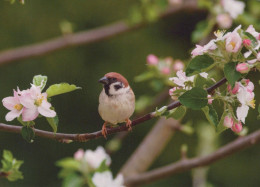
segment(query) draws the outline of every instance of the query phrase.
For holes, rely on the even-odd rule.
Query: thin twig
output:
[[[136,186],[150,183],[157,180],[174,175],[174,174],[190,170],[190,169],[209,165],[215,162],[235,153],[251,146],[255,144],[260,142],[260,130],[258,130],[253,133],[247,136],[238,138],[232,142],[222,147],[213,153],[207,156],[198,157],[191,159],[189,159],[181,160],[175,163],[156,169],[150,171],[145,173],[129,177],[125,179],[125,184],[128,186]]]
[[[41,137],[52,139],[54,139],[65,142],[69,140],[76,141],[89,141],[87,140],[103,137],[102,133],[101,131],[93,132],[94,133],[75,134],[55,133],[37,129],[34,129],[35,135]],[[132,121],[132,126],[135,126],[151,119],[156,117],[156,112],[152,112],[147,114]],[[0,123],[0,131],[10,132],[15,133],[20,133],[22,128],[22,127],[18,126],[8,125],[6,124]],[[107,135],[129,130],[128,129],[127,125],[123,125],[118,127],[112,128],[108,128],[107,131]],[[207,89],[208,93],[212,93],[215,89],[227,82],[226,78],[224,78],[212,86]],[[171,110],[181,105],[180,101],[175,101],[167,106],[167,110]]]
[[[74,34],[70,34],[59,37],[39,43],[8,50],[4,51],[0,53],[0,65],[6,64],[6,63],[24,59],[33,57],[42,56],[52,52],[60,50],[65,48],[77,46],[85,44],[89,44],[111,38],[111,37],[138,29],[147,25],[147,22],[142,22],[138,24],[132,25],[127,24],[125,21],[118,21],[118,22],[91,30],[79,32]],[[163,18],[179,12],[184,10],[191,11],[198,11],[197,2],[194,0],[189,0],[177,6],[172,7],[167,10],[160,15],[159,18]]]

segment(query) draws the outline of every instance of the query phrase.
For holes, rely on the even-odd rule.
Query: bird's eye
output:
[[[114,85],[114,89],[117,90],[118,90],[123,87],[121,86],[123,85],[116,84],[118,85]]]
[[[117,81],[117,78],[112,78],[112,81]]]

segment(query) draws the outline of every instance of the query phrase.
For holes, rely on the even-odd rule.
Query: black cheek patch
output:
[[[114,84],[114,88],[116,91],[122,88],[122,85],[117,85],[119,84],[115,85]]]

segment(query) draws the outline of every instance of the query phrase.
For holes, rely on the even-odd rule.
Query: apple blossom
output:
[[[41,93],[41,89],[40,86],[36,86],[32,84],[30,90],[26,90],[25,92],[21,92],[20,101],[21,103],[24,107],[24,109],[22,113],[22,120],[25,121],[32,121],[37,118],[38,115],[40,114],[46,117],[54,117],[56,116],[56,112],[55,111],[50,109],[51,108],[51,104],[47,101],[47,93]]]
[[[212,104],[213,100],[214,100],[211,95],[209,95],[207,96],[208,100],[208,104]]]
[[[6,109],[10,110],[5,117],[6,121],[11,121],[16,118],[20,116],[22,113],[24,109],[24,108],[20,101],[18,92],[14,90],[13,91],[14,96],[7,97],[2,100],[2,102],[5,108],[8,108]],[[19,89],[18,90],[19,92]]]
[[[92,180],[93,184],[97,187],[124,187],[123,183],[124,183],[123,175],[121,174],[119,174],[113,181],[113,177],[111,172],[110,171],[106,171],[101,173],[99,172],[97,172],[93,175]]]
[[[159,61],[158,57],[152,54],[149,54],[147,57],[147,63],[150,65],[157,65]]]
[[[174,82],[177,85],[184,88],[184,89],[189,90],[191,89],[191,86],[185,84],[189,82],[191,82],[191,84],[194,80],[195,76],[193,76],[187,77],[185,72],[182,71],[184,70],[181,70],[176,73],[177,77],[175,77],[169,78],[169,80]],[[205,72],[201,73],[200,72],[200,76],[205,77],[203,78],[207,78],[208,74]]]
[[[241,122],[237,122],[239,123],[236,123],[231,127],[232,131],[238,133],[242,131],[243,127]]]
[[[236,66],[236,71],[237,71],[243,74],[246,73],[248,73],[250,70],[249,65],[246,63],[241,63]]]
[[[89,167],[93,169],[97,169],[104,160],[105,162],[105,163],[108,167],[111,163],[111,159],[110,156],[106,153],[103,147],[99,146],[100,147],[97,147],[95,151],[90,150],[86,150],[85,154],[84,155],[84,159],[87,163]]]
[[[259,35],[258,31],[257,33],[254,27],[252,26],[254,25],[249,25],[247,29],[245,29],[247,30],[245,31],[249,33],[257,39]]]
[[[245,4],[244,2],[233,0],[222,0],[221,2],[225,11],[230,14],[230,16],[234,19],[236,19],[238,16],[239,15],[243,13],[244,12]]]
[[[232,19],[229,14],[225,13],[217,15],[216,19],[217,23],[218,24],[220,28],[225,29],[227,29],[231,27],[232,25]]]
[[[233,118],[228,115],[229,116],[225,116],[223,125],[228,128],[231,128],[233,125]]]
[[[230,32],[225,35],[226,41],[226,50],[229,52],[235,53],[238,52],[241,47],[242,41],[241,37],[240,36],[237,31],[237,30],[241,28],[241,25],[239,26],[232,32]]]
[[[192,50],[191,55],[192,53],[192,57],[193,57],[204,54],[205,53],[209,51],[215,50],[217,47],[217,45],[215,43],[216,40],[210,40],[208,44],[204,45],[205,46],[196,45],[196,48]]]

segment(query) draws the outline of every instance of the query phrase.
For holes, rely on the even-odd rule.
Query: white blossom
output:
[[[110,171],[106,171],[101,173],[97,172],[95,173],[92,179],[92,181],[96,187],[124,187],[123,183],[124,181],[123,177],[120,173],[113,181],[113,177],[111,172]]]
[[[238,16],[239,15],[243,13],[244,12],[245,4],[244,2],[233,0],[222,0],[222,4],[225,11],[230,14],[230,16],[234,19],[236,19]]]
[[[111,160],[110,156],[106,153],[103,147],[99,146],[95,151],[90,150],[86,150],[85,154],[84,155],[84,159],[87,163],[89,167],[93,169],[97,169],[104,160],[105,160],[106,165],[110,165],[111,164]]]

